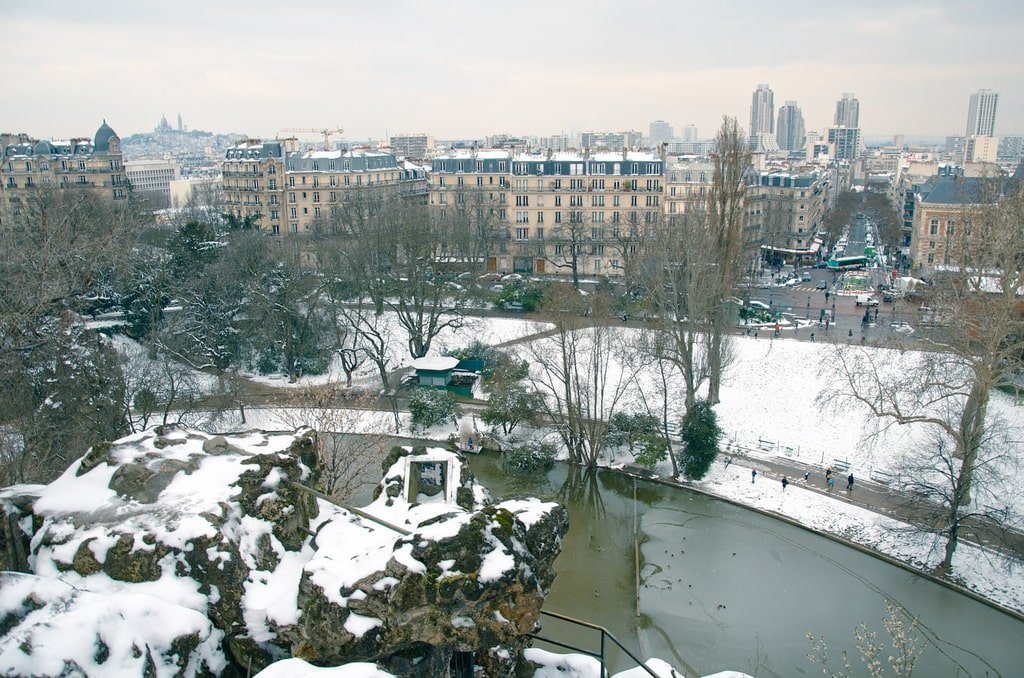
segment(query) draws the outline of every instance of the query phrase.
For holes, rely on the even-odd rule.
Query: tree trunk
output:
[[[960,429],[960,448],[957,455],[961,460],[961,466],[959,476],[958,506],[965,506],[970,503],[975,466],[979,449],[982,444],[985,431],[985,417],[987,412],[988,396],[988,390],[981,387],[977,378],[972,385],[971,391],[965,404]]]

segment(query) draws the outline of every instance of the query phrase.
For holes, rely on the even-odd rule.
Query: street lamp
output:
[[[807,300],[807,307],[805,319],[809,320],[810,298],[810,295],[808,295]]]

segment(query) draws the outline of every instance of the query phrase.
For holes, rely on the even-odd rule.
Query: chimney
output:
[[[622,154],[622,161],[625,162],[628,160],[628,149],[625,144],[623,147]]]

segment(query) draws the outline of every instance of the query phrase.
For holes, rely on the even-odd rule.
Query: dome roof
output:
[[[117,136],[113,129],[109,127],[104,118],[103,122],[97,131],[94,138],[94,151],[99,152],[108,152],[110,139]]]
[[[35,146],[33,152],[36,155],[51,155],[56,153],[57,151],[53,144],[45,140],[41,140]]]

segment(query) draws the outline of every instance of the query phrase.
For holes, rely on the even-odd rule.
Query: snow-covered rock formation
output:
[[[376,499],[359,515],[310,493],[317,480],[316,440],[313,432],[281,433],[253,432],[219,436],[173,427],[161,427],[93,448],[49,486],[15,486],[0,491],[2,566],[25,574],[5,574],[0,581],[0,675],[213,675],[256,672],[276,660],[294,656],[322,666],[364,661],[397,676],[447,676],[452,664],[471,662],[492,676],[512,675],[553,578],[552,565],[567,527],[567,512],[556,504],[524,499],[493,504],[452,452],[394,448]]]

